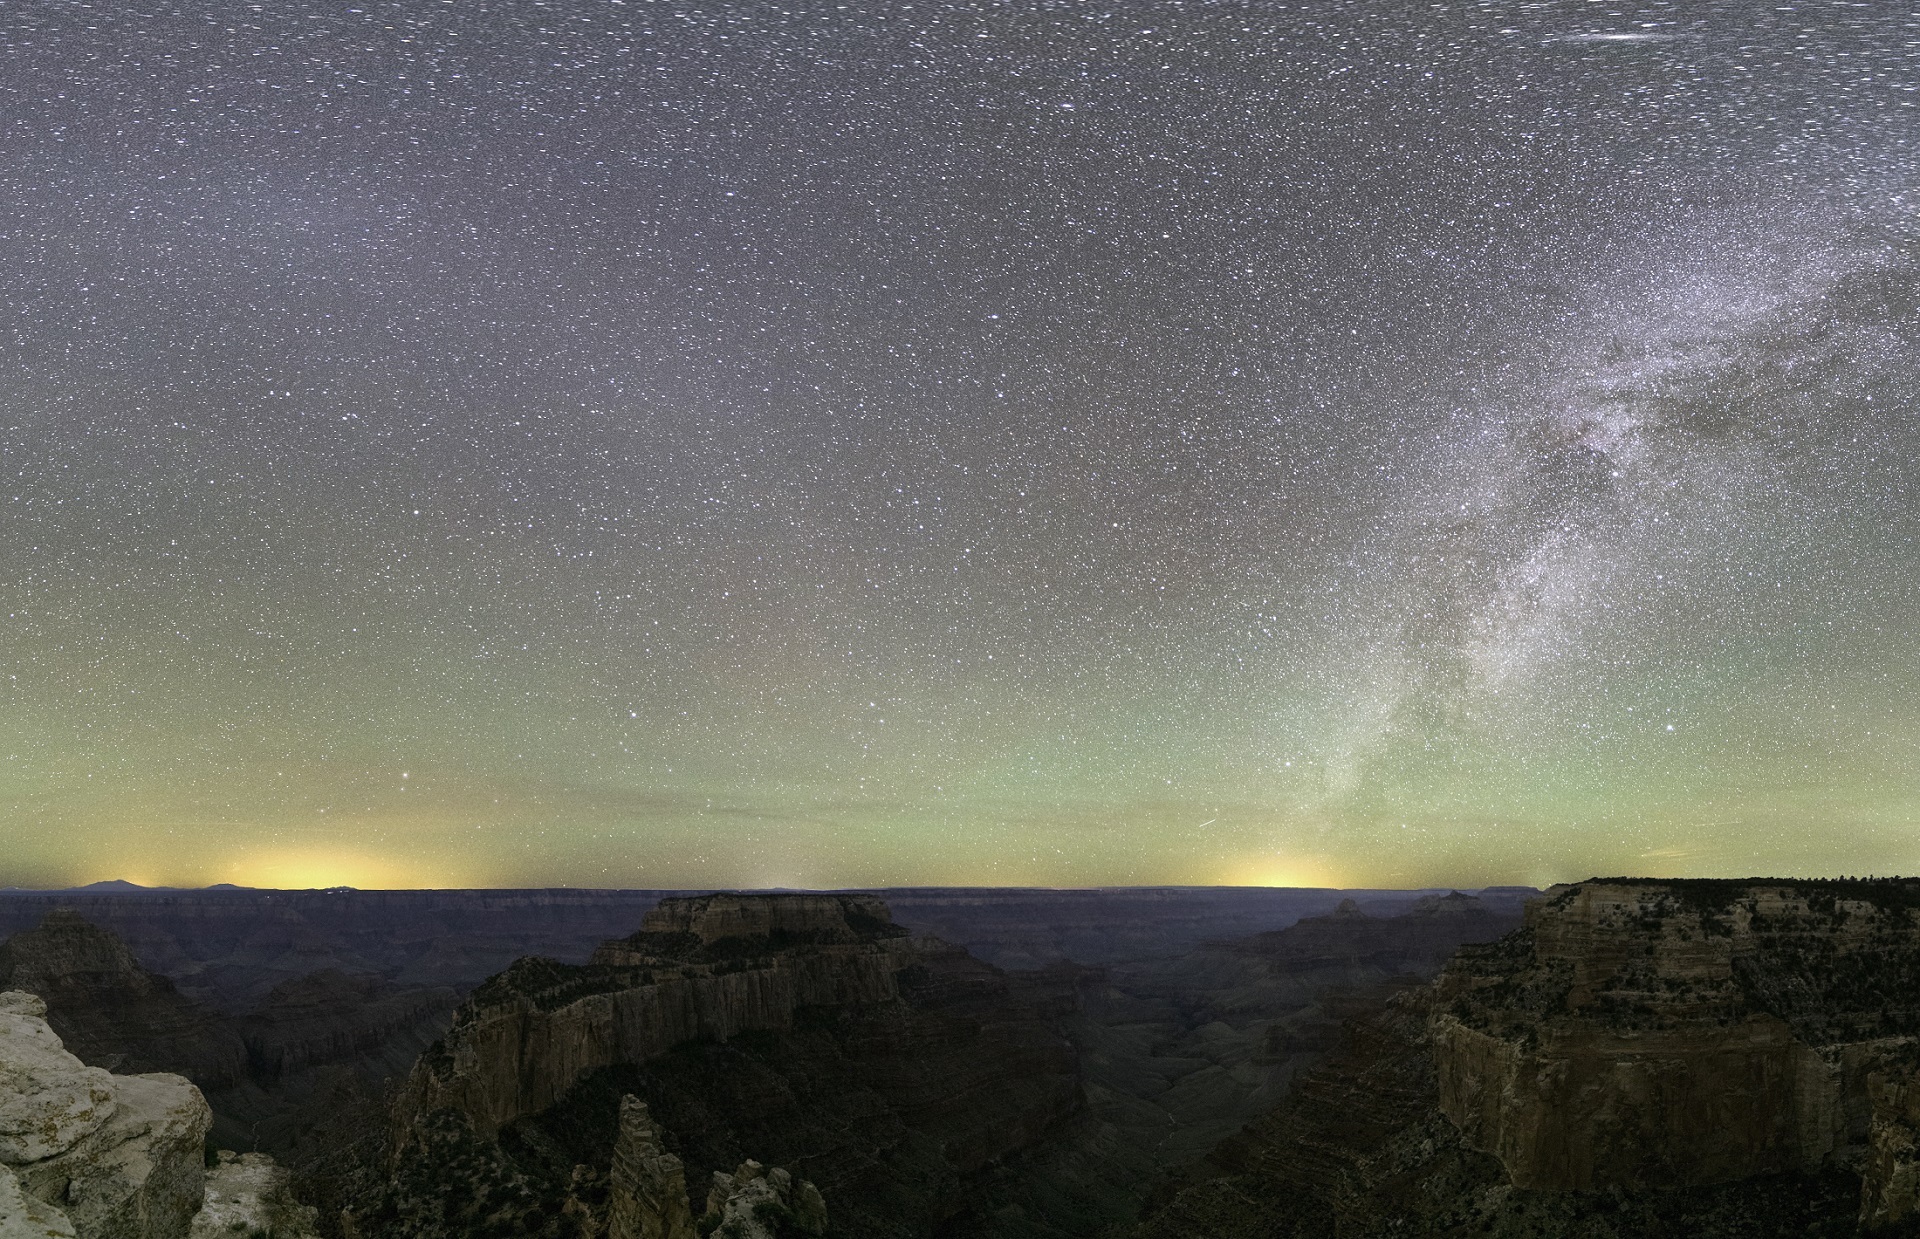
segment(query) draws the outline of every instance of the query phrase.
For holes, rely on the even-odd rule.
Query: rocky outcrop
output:
[[[186,1079],[166,1073],[119,1077],[86,1065],[67,1051],[46,1020],[46,1005],[35,995],[15,991],[0,994],[0,1160],[25,1203],[22,1225],[39,1226],[56,1235],[63,1220],[80,1239],[182,1239],[205,1195],[202,1145],[212,1117],[199,1091]]]
[[[547,959],[523,959],[476,991],[457,1014],[446,1040],[424,1057],[408,1085],[407,1114],[459,1109],[482,1134],[551,1106],[588,1074],[615,1063],[639,1063],[695,1039],[725,1041],[744,1032],[788,1029],[802,1007],[878,1004],[899,999],[898,973],[949,947],[914,941],[887,916],[885,905],[869,897],[729,895],[667,900],[648,913],[638,934],[600,947],[587,967],[570,967]]]
[[[663,1149],[660,1129],[651,1117],[645,1102],[628,1094],[621,1101],[618,1132],[611,1161],[608,1239],[697,1239],[682,1160]]]
[[[753,1159],[742,1163],[732,1174],[715,1170],[700,1224],[694,1221],[682,1160],[662,1148],[662,1132],[642,1100],[627,1094],[621,1101],[619,1132],[612,1159],[607,1239],[695,1239],[715,1231],[729,1239],[787,1239],[824,1234],[826,1223],[825,1201],[813,1183],[796,1180],[783,1168],[769,1170]]]
[[[316,1210],[296,1202],[290,1191],[287,1172],[266,1155],[222,1150],[207,1175],[204,1204],[192,1223],[188,1239],[233,1239],[237,1236],[267,1236],[271,1239],[315,1239]]]
[[[715,1171],[702,1220],[703,1226],[724,1239],[791,1239],[823,1235],[828,1227],[825,1201],[813,1183],[794,1179],[786,1169],[764,1167],[758,1161],[747,1160],[731,1174]]]
[[[676,1177],[698,1184],[755,1156],[765,1164],[800,1168],[834,1206],[836,1231],[853,1239],[927,1235],[967,1203],[969,1178],[1040,1138],[1082,1103],[1059,996],[996,971],[946,943],[911,936],[891,922],[884,905],[866,896],[726,896],[666,902],[634,935],[605,945],[588,966],[525,960],[477,990],[442,1043],[425,1054],[396,1110],[396,1149],[384,1185],[349,1204],[357,1233],[391,1239],[623,1233],[673,1235],[690,1222],[673,1207]],[[766,1187],[743,1187],[769,1217],[810,1216],[807,1194],[759,1200]]]
[[[1588,883],[1543,899],[1529,909],[1526,931],[1492,950],[1465,953],[1440,983],[1433,1031],[1441,1107],[1470,1145],[1498,1156],[1516,1186],[1565,1190],[1712,1184],[1761,1174],[1810,1171],[1833,1159],[1857,1160],[1875,1127],[1896,1127],[1889,1111],[1876,1120],[1875,1078],[1886,1076],[1920,1027],[1920,891],[1914,883]],[[1879,1109],[1898,1108],[1898,1088],[1881,1086]]]

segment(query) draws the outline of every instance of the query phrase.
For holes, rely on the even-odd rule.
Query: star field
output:
[[[641,0],[107,5],[27,0],[0,13],[0,882],[663,886],[1240,882],[1365,885],[1540,883],[1589,875],[1910,872],[1920,865],[1920,494],[1920,12],[1905,4],[1592,3],[646,3]]]

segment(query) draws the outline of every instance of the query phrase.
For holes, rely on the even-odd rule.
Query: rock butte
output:
[[[1864,1223],[1892,1222],[1914,1214],[1914,1036],[1920,1024],[1920,890],[1860,883],[1840,893],[1819,884],[1593,883],[1550,895],[1529,907],[1524,930],[1495,945],[1465,950],[1436,985],[1433,1030],[1441,1107],[1471,1145],[1497,1155],[1517,1187],[1559,1189],[1690,1186],[1817,1167],[1832,1159],[1864,1163]]]
[[[547,1108],[593,1071],[615,1063],[640,1063],[696,1038],[724,1041],[743,1032],[786,1029],[801,1007],[880,1004],[900,998],[899,972],[934,955],[964,956],[965,952],[933,939],[916,939],[894,924],[883,900],[859,895],[717,895],[666,900],[645,915],[639,933],[601,946],[585,968],[525,958],[475,991],[458,1013],[445,1040],[421,1060],[408,1085],[406,1114],[421,1114],[444,1107],[459,1110],[483,1133]]]
[[[763,1213],[799,1227],[824,1224],[828,1208],[844,1233],[928,1233],[969,1204],[968,1178],[1033,1143],[1084,1104],[1072,1046],[1057,1022],[1067,992],[1011,978],[955,946],[896,926],[884,902],[867,895],[754,894],[665,899],[631,936],[602,944],[588,965],[525,958],[472,993],[443,1040],[421,1057],[394,1109],[393,1151],[386,1184],[350,1210],[355,1234],[453,1236],[460,1227],[532,1224],[558,1210],[624,1235],[681,1238],[709,1176],[708,1212],[742,1230]],[[510,1201],[513,1218],[468,1217],[482,1199]]]

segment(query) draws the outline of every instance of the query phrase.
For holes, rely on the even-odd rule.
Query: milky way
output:
[[[1889,4],[898,3],[685,5],[626,2],[106,5],[30,1],[0,11],[0,883],[785,885],[1236,882],[1473,885],[1622,873],[1890,872],[1920,867],[1920,504],[1911,476],[1920,452],[1920,14]]]

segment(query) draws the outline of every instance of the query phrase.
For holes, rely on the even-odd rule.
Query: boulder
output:
[[[220,1150],[215,1166],[207,1172],[205,1202],[192,1221],[188,1239],[233,1239],[238,1236],[266,1234],[276,1239],[314,1239],[317,1210],[297,1203],[289,1192],[288,1173],[267,1155]]]
[[[0,993],[0,1160],[24,1198],[62,1211],[78,1239],[183,1239],[202,1204],[205,1182],[202,1148],[212,1115],[199,1090],[183,1077],[167,1074],[117,1076],[86,1066],[68,1052],[45,1021],[45,1004],[31,994]]]
[[[74,1239],[75,1232],[71,1223],[60,1209],[24,1194],[11,1170],[0,1165],[0,1239]]]

